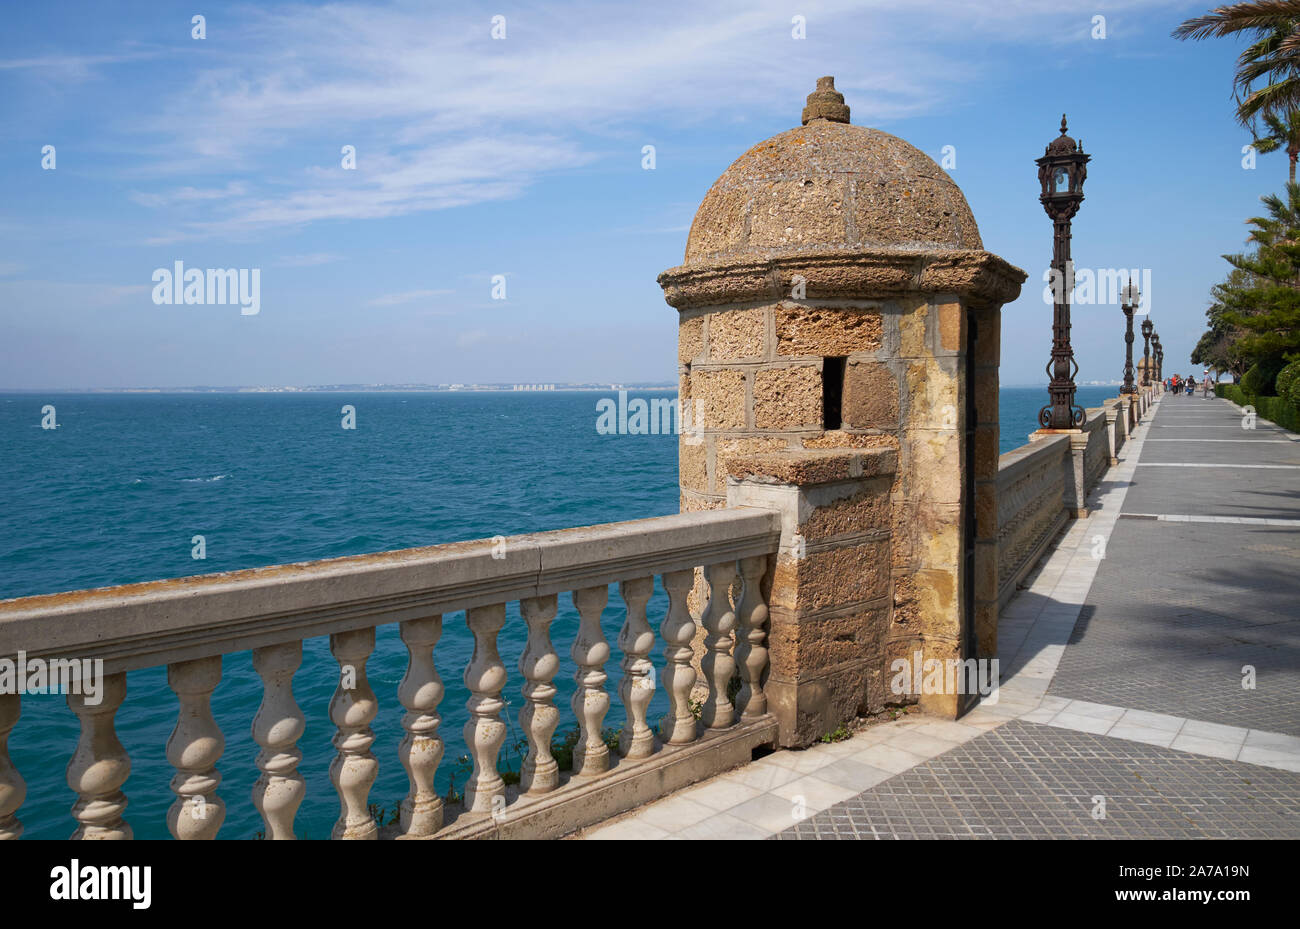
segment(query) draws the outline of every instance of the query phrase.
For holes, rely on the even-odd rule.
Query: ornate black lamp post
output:
[[[1131,279],[1123,290],[1121,308],[1126,318],[1126,331],[1125,335],[1126,351],[1126,359],[1124,371],[1124,382],[1120,394],[1133,394],[1137,392],[1134,382],[1134,370],[1132,360],[1132,354],[1134,338],[1133,325],[1134,313],[1140,299],[1140,294]]]
[[[1063,114],[1060,136],[1047,145],[1044,156],[1037,159],[1041,189],[1040,201],[1054,225],[1054,249],[1052,266],[1055,271],[1053,338],[1051,358],[1046,369],[1051,378],[1049,386],[1050,404],[1039,411],[1039,424],[1046,429],[1071,429],[1082,425],[1085,415],[1083,409],[1075,404],[1074,375],[1078,372],[1070,341],[1070,291],[1073,278],[1070,245],[1072,220],[1083,200],[1083,185],[1090,156],[1083,153],[1081,145],[1066,134],[1066,119]]]
[[[1158,381],[1163,384],[1163,352],[1158,333],[1153,335],[1154,355]]]
[[[1154,328],[1149,316],[1141,323],[1141,329],[1144,339],[1144,349],[1143,356],[1144,362],[1142,383],[1145,388],[1151,386],[1150,367],[1151,360],[1150,356],[1151,346],[1151,339]]]

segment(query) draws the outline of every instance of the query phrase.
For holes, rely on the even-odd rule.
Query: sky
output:
[[[1003,309],[1002,384],[1046,384],[1052,309],[1042,298],[1053,230],[1039,203],[1035,159],[1058,132],[1062,111],[1092,159],[1072,242],[1076,269],[1141,269],[1149,273],[1145,301],[1166,350],[1166,371],[1188,370],[1212,286],[1227,273],[1221,255],[1244,249],[1247,221],[1286,180],[1286,154],[1260,155],[1253,169],[1242,162],[1249,134],[1234,123],[1230,88],[1237,41],[1176,42],[1169,31],[1210,4],[1148,0],[881,0],[877,2],[431,3],[47,2],[0,5],[0,389],[509,382],[675,382],[677,321],[654,278],[682,260],[689,223],[710,184],[751,145],[795,125],[819,75],[833,74],[856,123],[898,135],[939,161],[951,145],[953,178],[971,203],[986,248],[1029,273],[1021,298]],[[259,307],[155,303],[155,271],[183,267],[257,269]],[[1075,305],[1072,336],[1081,382],[1118,380],[1123,368],[1123,314],[1116,302]],[[643,169],[644,146],[654,146],[655,168]]]

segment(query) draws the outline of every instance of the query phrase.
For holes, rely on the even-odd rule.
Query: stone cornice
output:
[[[783,253],[766,258],[745,257],[733,260],[677,266],[662,273],[657,279],[664,291],[666,302],[680,310],[724,304],[776,301],[789,298],[795,274],[805,278],[805,299],[879,299],[911,294],[954,294],[980,302],[1004,304],[1017,298],[1027,273],[989,252],[980,250],[897,250],[856,251],[822,250]]]

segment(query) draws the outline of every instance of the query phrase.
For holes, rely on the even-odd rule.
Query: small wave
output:
[[[190,483],[198,482],[205,483],[219,481],[231,476],[228,474],[222,474],[207,478],[199,478],[181,479],[181,482]]]

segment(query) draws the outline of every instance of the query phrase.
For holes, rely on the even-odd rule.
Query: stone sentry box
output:
[[[684,264],[659,275],[667,302],[679,311],[679,391],[688,420],[678,448],[682,511],[745,505],[776,507],[783,515],[782,547],[767,581],[772,584],[768,694],[784,746],[808,745],[858,713],[919,698],[889,690],[893,659],[990,657],[996,654],[997,562],[998,377],[1000,308],[1018,295],[1026,274],[983,249],[976,222],[960,190],[932,159],[897,137],[849,123],[849,109],[828,76],[808,98],[801,126],[752,147],[721,176],[706,195],[689,233]],[[925,709],[955,718],[968,701],[952,693],[919,695]]]

